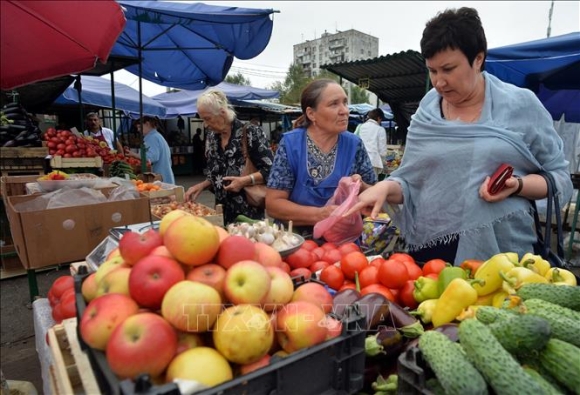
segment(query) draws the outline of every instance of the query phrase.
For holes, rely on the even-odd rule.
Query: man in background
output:
[[[365,148],[368,154],[377,178],[383,171],[383,157],[385,157],[387,153],[386,130],[381,125],[381,123],[384,118],[384,113],[380,108],[376,108],[367,113],[367,121],[359,126],[355,134],[358,134],[364,143]]]
[[[86,115],[85,119],[87,130],[84,131],[84,135],[92,138],[97,140],[106,142],[111,150],[116,150],[120,149],[120,152],[123,152],[122,147],[118,141],[119,140],[115,141],[114,133],[110,128],[102,127],[100,119],[97,113],[91,112]]]

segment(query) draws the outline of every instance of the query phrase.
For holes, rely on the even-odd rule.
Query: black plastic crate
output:
[[[356,305],[350,307],[343,321],[343,330],[341,336],[326,341],[313,347],[295,352],[284,358],[278,359],[274,357],[268,366],[236,378],[217,386],[195,393],[197,395],[236,395],[268,395],[275,394],[279,395],[292,394],[311,395],[355,394],[364,387],[365,353],[364,348],[366,319]],[[119,380],[109,368],[104,352],[90,348],[81,338],[79,324],[77,328],[79,342],[82,349],[86,351],[102,393],[111,395],[130,394],[174,394],[179,395],[180,391],[175,383],[169,383],[162,385],[152,385],[147,375],[141,376],[134,382],[130,380]],[[79,322],[86,305],[81,293],[81,285],[88,274],[81,273],[75,276],[75,284],[77,315]]]
[[[421,350],[417,347],[412,347],[400,355],[397,361],[398,387],[397,390],[397,394],[413,395],[417,394],[432,395],[435,393],[427,389],[426,382],[429,378],[434,377],[434,373],[429,367],[427,363],[423,358]]]

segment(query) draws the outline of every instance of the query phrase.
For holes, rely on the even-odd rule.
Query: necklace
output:
[[[483,107],[483,103],[479,105],[478,104],[478,108],[475,114],[475,115],[466,118],[461,116],[457,116],[454,120],[459,120],[464,122],[467,123],[472,123],[479,119]],[[445,104],[447,116],[449,120],[453,120],[453,117],[451,117],[451,112],[450,105],[448,101],[445,101]]]

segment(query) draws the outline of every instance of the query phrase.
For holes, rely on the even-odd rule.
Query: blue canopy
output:
[[[559,36],[506,46],[489,50],[486,62],[485,69],[502,80],[518,86],[527,88],[535,92],[556,121],[564,114],[567,122],[580,122],[580,53],[580,31]]]
[[[117,0],[125,10],[126,26],[110,54],[142,58],[141,64],[126,67],[131,73],[163,86],[193,90],[197,90],[216,85],[224,80],[232,64],[234,57],[241,59],[250,59],[261,53],[267,45],[271,36],[273,24],[270,16],[275,10],[217,6],[197,3]]]
[[[112,99],[113,93],[111,87],[111,81],[102,77],[90,76],[81,76],[81,99],[82,103],[89,104],[100,107],[109,108],[113,108],[112,103]],[[139,114],[139,102],[140,92],[124,84],[115,81],[114,86],[115,108],[126,112]],[[161,117],[165,116],[166,110],[164,106],[147,96],[142,96],[143,104],[143,113],[149,115]],[[79,104],[79,99],[78,91],[74,87],[74,82],[57,98],[54,104],[66,105]]]
[[[208,87],[200,90],[185,90],[162,93],[151,98],[162,105],[166,108],[166,118],[174,118],[178,115],[194,115],[197,111],[196,103],[199,96],[206,91],[212,88]],[[221,90],[227,97],[230,102],[242,100],[255,100],[275,98],[279,97],[278,91],[264,89],[222,82],[213,88]]]

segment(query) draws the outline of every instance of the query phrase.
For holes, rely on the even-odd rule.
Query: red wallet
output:
[[[514,170],[512,166],[508,164],[502,163],[497,169],[490,178],[488,186],[488,192],[493,195],[499,192],[504,189],[506,180],[512,176]]]

